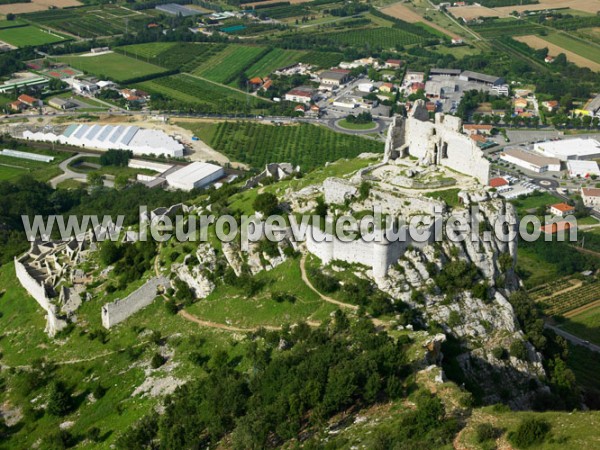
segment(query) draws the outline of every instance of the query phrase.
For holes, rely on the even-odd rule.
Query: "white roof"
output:
[[[570,172],[584,173],[593,174],[600,174],[600,170],[597,163],[593,161],[579,160],[568,160],[567,163],[567,167]]]
[[[554,156],[563,159],[571,155],[577,155],[582,157],[600,154],[600,142],[594,139],[575,138],[573,139],[555,141],[549,141],[536,144],[535,148],[545,153],[549,156]]]
[[[169,183],[186,184],[192,185],[195,183],[223,170],[221,167],[213,164],[200,162],[194,162],[181,169],[166,176],[166,178]]]

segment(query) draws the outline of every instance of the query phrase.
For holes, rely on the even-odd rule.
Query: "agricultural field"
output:
[[[545,29],[541,26],[534,23],[528,23],[525,27],[523,21],[510,18],[512,19],[503,19],[486,22],[482,24],[471,25],[470,27],[480,35],[486,38],[497,38],[507,36],[512,36],[531,35],[539,33]]]
[[[551,33],[546,36],[543,36],[543,39],[549,42],[592,61],[600,64],[600,48],[589,44],[589,43],[573,38],[563,33]]]
[[[28,3],[22,3],[4,4],[0,5],[0,15],[5,15],[10,13],[21,14],[38,11],[47,10],[50,8],[63,8],[80,6],[82,4],[77,0],[32,0]]]
[[[23,18],[28,21],[63,31],[82,38],[90,38],[124,33],[126,30],[133,31],[145,28],[153,10],[149,10],[142,12],[134,11],[121,6],[113,5],[98,5],[81,8],[65,9],[53,9],[24,15]]]
[[[68,55],[55,58],[59,61],[66,63],[77,69],[104,79],[108,78],[120,82],[124,82],[135,79],[160,74],[166,72],[164,68],[117,53],[107,53],[94,56]]]
[[[261,77],[265,77],[277,69],[300,62],[300,60],[306,53],[305,51],[297,50],[287,50],[278,48],[274,48],[249,68],[246,72],[247,77],[250,78],[258,76]]]
[[[30,148],[23,147],[16,150],[43,154],[55,157],[54,161],[47,163],[36,161],[22,159],[0,155],[0,181],[7,180],[12,180],[23,175],[28,175],[40,181],[47,181],[63,172],[58,167],[59,163],[72,155],[67,153],[47,151],[35,151]]]
[[[327,162],[335,161],[341,158],[352,158],[363,152],[369,152],[378,153],[383,151],[383,143],[356,136],[334,132],[327,128],[308,124],[279,126],[261,124],[250,122],[222,122],[211,126],[196,127],[192,124],[183,124],[216,150],[228,156],[231,160],[245,163],[257,168],[262,168],[266,163],[276,161],[285,161],[296,165],[300,165],[302,170],[307,171],[320,166]]]
[[[600,299],[600,282],[596,282],[589,284],[584,284],[576,288],[567,290],[557,295],[541,300],[540,303],[543,307],[544,312],[549,315],[564,315],[570,311],[580,308],[590,303]]]
[[[192,73],[199,76],[218,83],[227,84],[234,82],[243,71],[253,64],[267,51],[265,47],[234,45],[230,45],[222,51],[203,61]]]
[[[33,46],[37,46],[46,44],[50,44],[63,41],[64,37],[54,33],[49,32],[33,26],[25,26],[21,27],[0,29],[0,40],[8,43],[17,47]]]
[[[328,38],[337,45],[348,45],[362,47],[366,45],[372,47],[389,49],[394,48],[399,45],[402,46],[420,43],[424,41],[423,37],[395,28],[370,28],[366,29],[359,29],[346,32],[342,32],[322,35],[324,37]]]
[[[343,60],[343,53],[331,52],[309,51],[300,58],[300,62],[312,65],[321,68],[328,68],[336,66]]]
[[[141,44],[125,46],[119,48],[116,50],[127,55],[134,55],[145,60],[147,62],[170,69],[180,69],[184,71],[191,71],[205,61],[226,48],[227,44],[181,43],[150,43],[146,44]]]
[[[566,49],[558,45],[553,44],[541,37],[532,35],[515,37],[515,40],[526,44],[535,49],[539,49],[548,48],[550,56],[556,56],[561,53],[564,53],[567,58],[567,60],[581,67],[587,67],[595,71],[600,71],[600,63],[593,61]]]
[[[581,338],[600,345],[600,304],[597,302],[588,309],[583,310],[577,314],[567,317],[564,322],[559,323],[560,328]],[[600,299],[598,291],[596,291],[597,299]]]
[[[452,38],[459,38],[461,37],[451,32],[439,25],[426,19],[409,7],[404,3],[396,3],[382,9],[381,12],[382,12],[390,16],[404,21],[410,23],[422,23]]]
[[[183,103],[196,104],[201,104],[213,107],[215,112],[224,113],[243,110],[248,105],[252,107],[259,107],[266,103],[258,98],[230,88],[185,74],[178,74],[171,76],[143,82],[136,85],[137,88],[153,93],[161,94],[167,97]]]

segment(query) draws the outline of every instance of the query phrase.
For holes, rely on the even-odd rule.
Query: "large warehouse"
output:
[[[500,154],[500,159],[532,171],[538,173],[542,173],[548,171],[560,171],[560,160],[557,158],[551,158],[528,152],[518,148],[508,148]]]
[[[562,161],[577,159],[596,159],[600,158],[600,144],[596,139],[577,138],[572,139],[553,141],[549,141],[535,144],[533,149],[548,157],[558,158]]]
[[[186,191],[190,191],[196,188],[202,188],[219,179],[225,175],[223,168],[213,164],[198,162],[194,162],[166,176],[168,186]]]
[[[160,130],[146,129],[135,126],[121,125],[95,125],[71,124],[60,135],[52,132],[38,132],[24,131],[23,137],[30,140],[56,142],[82,147],[101,149],[130,150],[135,154],[141,155],[145,154],[158,155],[164,155],[172,157],[179,157],[184,155],[184,146]]]

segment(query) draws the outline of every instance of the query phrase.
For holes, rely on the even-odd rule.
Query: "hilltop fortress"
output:
[[[483,185],[487,185],[489,181],[490,163],[485,159],[482,151],[472,139],[461,133],[462,122],[460,118],[440,113],[436,113],[434,122],[429,121],[429,114],[423,100],[418,100],[411,111],[407,118],[395,116],[389,129],[385,149],[384,163],[409,156],[416,157],[422,165],[441,165],[466,175],[474,177]]]

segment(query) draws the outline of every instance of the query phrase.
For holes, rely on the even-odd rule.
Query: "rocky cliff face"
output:
[[[386,278],[378,281],[379,287],[394,299],[403,301],[420,310],[427,324],[437,323],[446,334],[459,344],[455,354],[445,356],[462,370],[466,382],[480,390],[480,396],[487,404],[507,400],[515,409],[528,407],[531,392],[543,387],[539,380],[545,375],[540,355],[526,340],[515,317],[514,311],[507,299],[519,286],[519,281],[513,270],[516,259],[516,241],[504,242],[491,233],[490,239],[486,239],[485,233],[492,230],[498,220],[505,219],[509,222],[517,219],[513,207],[498,199],[490,199],[486,195],[461,193],[465,206],[479,206],[479,211],[475,213],[480,224],[480,236],[473,241],[470,236],[462,242],[452,242],[447,239],[442,243],[431,244],[421,249],[411,249],[390,269]],[[526,346],[527,358],[519,359],[510,355],[510,346],[519,340]],[[471,210],[465,208],[454,209],[453,214],[463,218],[467,224],[473,219]]]

